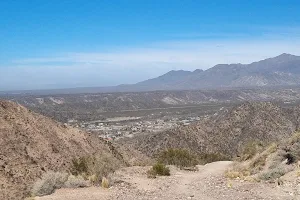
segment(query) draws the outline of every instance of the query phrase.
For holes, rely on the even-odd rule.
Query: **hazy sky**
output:
[[[206,69],[220,63],[248,63],[283,53],[288,53],[300,55],[300,0],[294,0],[235,0],[220,1],[172,0],[126,0],[122,1],[106,0],[13,0],[0,0],[0,90],[37,89],[101,86],[115,85],[125,83],[133,83],[160,75],[174,69],[194,70],[198,68]]]

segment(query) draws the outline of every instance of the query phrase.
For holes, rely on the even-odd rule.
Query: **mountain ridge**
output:
[[[149,90],[160,90],[193,89],[216,88],[236,87],[261,86],[279,86],[300,85],[300,56],[296,56],[291,54],[284,53],[275,57],[266,59],[248,64],[242,64],[238,63],[234,64],[218,64],[213,67],[206,70],[184,71],[180,70],[176,71],[171,71],[159,77],[143,81],[130,86],[133,87],[142,87]],[[155,86],[160,83],[159,87]]]
[[[124,92],[160,91],[163,90],[187,90],[210,89],[241,88],[264,87],[300,86],[300,56],[292,55],[293,54],[284,53],[277,56],[246,64],[237,63],[227,64],[218,64],[206,70],[198,69],[193,71],[179,70],[172,70],[157,77],[146,80],[133,84],[123,84],[115,86],[97,87],[70,88],[62,89],[15,91],[0,91],[0,95],[21,94],[67,94],[90,93]]]

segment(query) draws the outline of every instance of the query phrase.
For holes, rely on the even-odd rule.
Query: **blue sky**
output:
[[[284,52],[300,55],[300,2],[295,0],[286,1],[282,0],[222,1],[156,0],[134,0],[120,1],[92,0],[88,1],[78,0],[26,0],[1,0],[0,8],[0,90],[35,89],[41,89],[116,85],[123,83],[133,83],[160,75],[170,70],[176,69],[193,70],[198,68],[207,69],[218,63],[246,63],[278,55]]]

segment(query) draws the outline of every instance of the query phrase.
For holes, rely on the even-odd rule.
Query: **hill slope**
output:
[[[69,169],[70,163],[73,158],[90,155],[98,153],[105,153],[114,157],[123,162],[122,157],[118,152],[112,150],[113,147],[98,138],[75,129],[69,128],[46,117],[36,114],[25,108],[13,102],[5,101],[0,101],[0,189],[0,199],[22,199],[28,195],[29,187],[41,174],[49,170],[58,171],[64,171]]]
[[[298,123],[297,119],[299,114],[298,110],[281,108],[274,104],[265,102],[263,103],[245,103],[230,110],[223,110],[211,117],[198,123],[163,132],[141,136],[136,138],[133,142],[134,147],[149,155],[153,155],[167,148],[182,148],[187,149],[198,154],[202,154],[217,153],[232,157],[237,156],[242,147],[246,144],[256,140],[267,143],[280,140],[291,135],[298,127]]]

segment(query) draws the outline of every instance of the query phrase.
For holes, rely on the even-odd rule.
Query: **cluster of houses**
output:
[[[137,118],[129,120],[117,120],[95,121],[78,123],[77,121],[73,120],[69,120],[69,124],[83,129],[89,132],[97,133],[101,137],[108,140],[115,140],[126,137],[133,137],[137,134],[145,132],[149,133],[150,132],[155,132],[162,131],[176,127],[180,125],[188,125],[193,122],[200,120],[200,117],[188,117],[185,119],[180,119],[175,117],[168,119],[156,119],[156,120]]]

